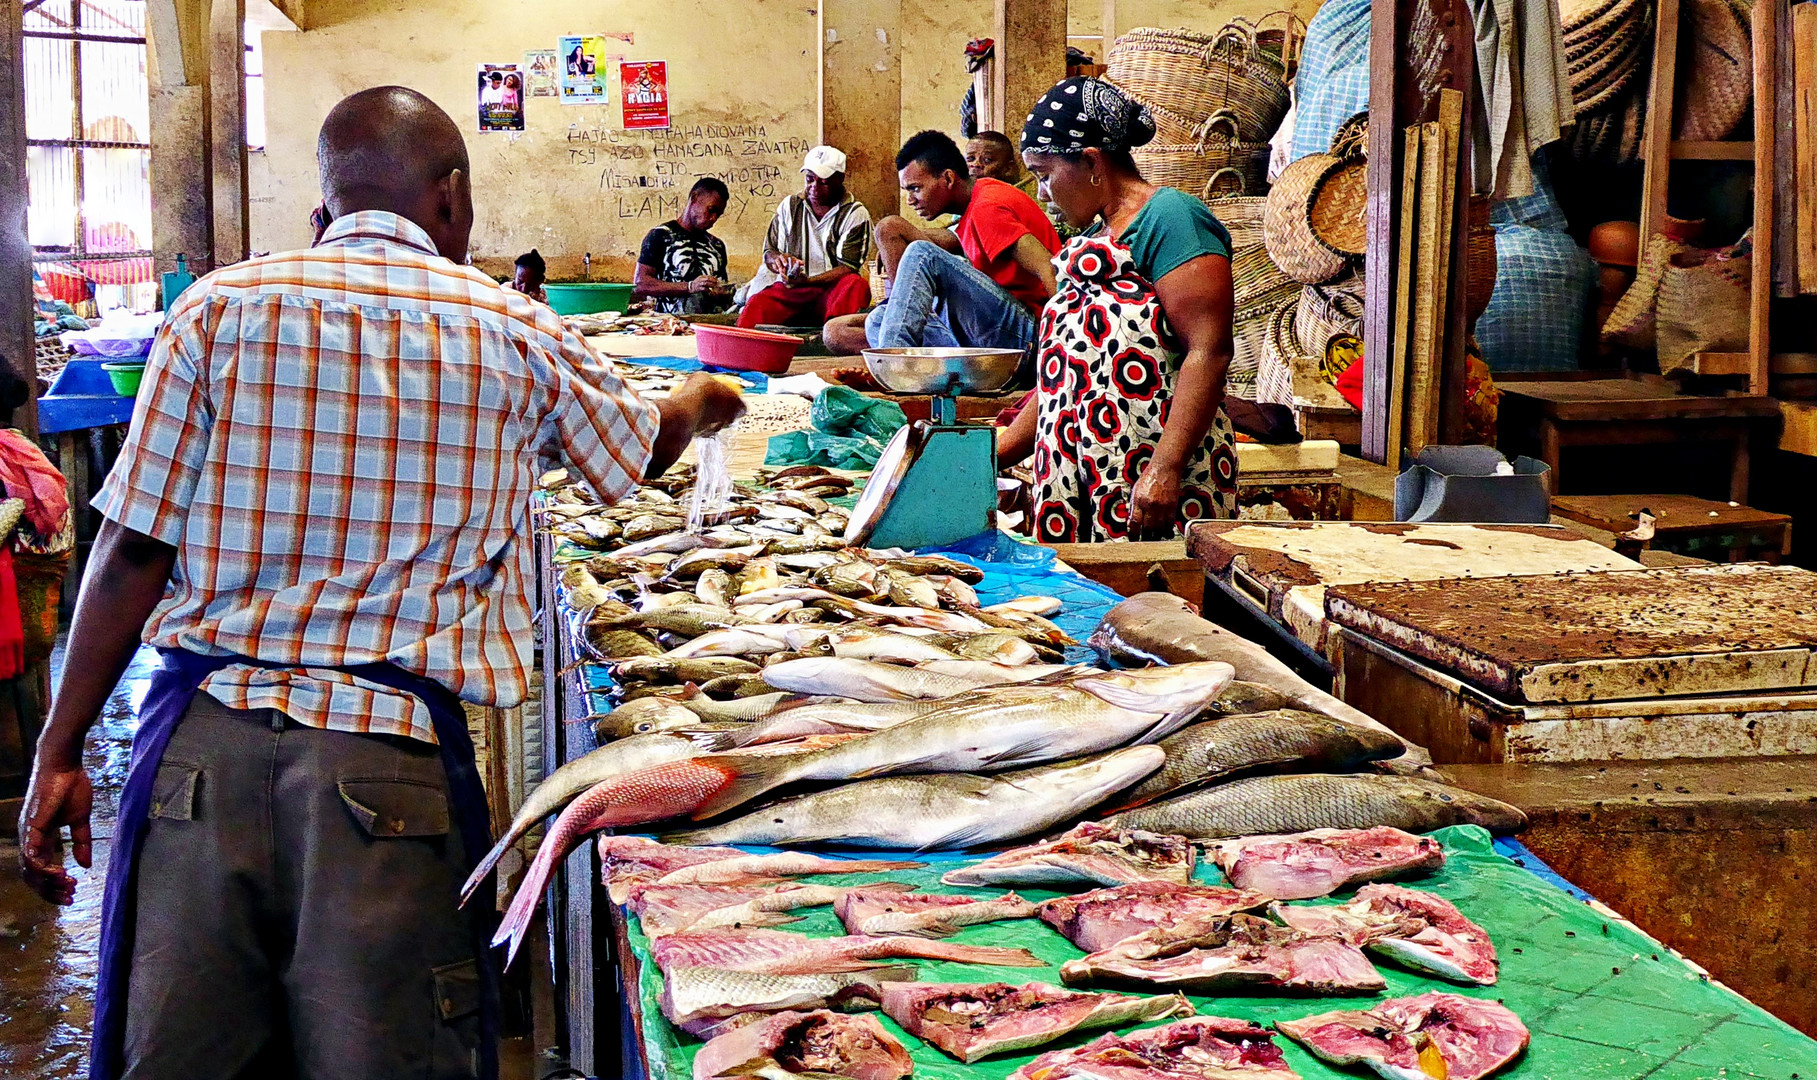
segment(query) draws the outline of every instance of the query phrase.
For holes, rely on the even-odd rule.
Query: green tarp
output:
[[[1529,1051],[1502,1076],[1564,1080],[1742,1080],[1749,1077],[1817,1080],[1817,1043],[1724,988],[1630,925],[1604,915],[1493,851],[1487,833],[1465,825],[1436,833],[1449,858],[1440,874],[1405,883],[1444,896],[1491,934],[1501,958],[1501,981],[1491,988],[1460,987],[1376,961],[1388,981],[1387,997],[1443,990],[1502,1000],[1533,1032]],[[1023,920],[965,928],[952,941],[1028,948],[1050,966],[1038,969],[1004,969],[942,963],[919,963],[922,982],[1059,981],[1057,965],[1081,953],[1043,922]],[[631,919],[630,940],[641,967],[639,984],[651,1080],[688,1080],[698,1042],[668,1025],[657,1005],[661,976],[648,961],[648,941]],[[911,1051],[917,1077],[926,1080],[999,1080],[1044,1050],[1088,1041],[1101,1033],[1081,1034],[1041,1049],[964,1065],[917,1041],[878,1014]],[[1375,998],[1194,997],[1199,1012],[1271,1022],[1342,1008],[1364,1007]],[[928,869],[880,875],[826,876],[812,880],[839,883],[889,879],[916,883],[922,890],[989,895],[1002,891],[941,886],[938,875],[962,860],[932,855]],[[1291,1041],[1276,1036],[1294,1069],[1306,1078],[1375,1076],[1364,1069],[1341,1070],[1320,1063]],[[823,937],[844,933],[830,909],[822,908],[788,928]],[[1216,867],[1201,867],[1200,879],[1220,883]],[[1021,890],[1032,900],[1056,895],[1042,890]],[[865,853],[865,857],[915,858],[904,854]]]

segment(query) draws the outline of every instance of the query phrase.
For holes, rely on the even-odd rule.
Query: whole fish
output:
[[[895,860],[833,859],[805,853],[789,852],[755,855],[734,851],[731,855],[674,867],[662,874],[657,883],[665,885],[716,884],[725,885],[745,885],[815,874],[884,872],[920,868],[923,863]]]
[[[632,736],[594,750],[556,769],[525,799],[505,833],[479,863],[459,893],[463,905],[505,852],[539,821],[561,809],[566,803],[595,785],[610,778],[658,764],[686,759],[731,745],[730,737],[712,735],[698,740],[665,734]]]
[[[1261,684],[1238,679],[1231,682],[1212,705],[1201,715],[1201,719],[1212,719],[1217,717],[1267,712],[1293,707],[1287,697],[1279,691]]]
[[[957,654],[932,644],[922,639],[896,633],[868,631],[843,633],[829,637],[829,645],[832,655],[839,658],[906,663],[958,659]]]
[[[1055,680],[1060,678],[1099,673],[1099,669],[1065,664],[1044,665],[1040,664],[1011,665],[964,659],[930,661],[917,665],[918,669],[934,674],[969,680],[980,686]]]
[[[695,758],[651,766],[604,780],[568,803],[549,831],[518,888],[492,940],[493,946],[508,945],[506,967],[514,960],[553,870],[588,833],[611,827],[646,823],[689,812],[708,796],[720,790],[735,774],[732,769],[711,759]]]
[[[937,597],[944,605],[956,608],[979,608],[979,597],[969,584],[949,575],[929,575],[923,579],[932,585]]]
[[[645,656],[664,655],[663,650],[647,636],[632,629],[616,628],[590,624],[585,629],[586,642],[599,658],[607,660]]]
[[[1499,832],[1516,831],[1526,825],[1526,815],[1516,807],[1460,789],[1411,777],[1364,774],[1315,774],[1257,777],[1207,788],[1106,817],[1105,825],[1183,835],[1196,839],[1304,832],[1318,828],[1355,829],[1389,826],[1411,832],[1426,832],[1458,824],[1474,824]]]
[[[851,971],[880,966],[877,961],[896,959],[922,959],[1007,967],[1042,967],[1044,963],[1023,949],[965,945],[911,937],[847,937],[815,938],[784,931],[757,929],[740,931],[681,932],[651,943],[650,958],[666,974],[682,968],[700,966],[751,972],[794,974]]]
[[[594,731],[599,742],[604,743],[625,739],[635,735],[650,734],[697,726],[701,719],[698,715],[684,707],[677,699],[669,697],[646,697],[625,703],[595,720]]]
[[[787,650],[792,647],[784,636],[785,630],[804,635],[817,631],[820,637],[831,631],[828,627],[759,624],[706,633],[662,654],[667,658],[680,659],[720,656],[760,656]]]
[[[904,667],[860,659],[815,657],[789,661],[765,667],[763,677],[771,686],[799,693],[827,694],[867,702],[947,698],[988,683],[985,679],[932,673],[920,667]]]
[[[699,684],[700,690],[708,696],[720,699],[737,698],[766,695],[776,692],[763,680],[760,672],[717,677]]]
[[[947,703],[939,700],[902,701],[876,704],[866,703],[846,703],[843,698],[836,701],[790,708],[753,722],[746,730],[733,736],[736,747],[781,739],[781,732],[799,730],[808,725],[827,724],[830,730],[861,731],[881,730],[932,712]]]
[[[983,580],[984,574],[982,570],[968,563],[938,555],[918,555],[889,559],[886,564],[889,568],[913,575],[923,575],[934,574],[951,576],[963,582],[975,585]]]
[[[1263,684],[1280,692],[1292,706],[1382,732],[1391,730],[1375,719],[1306,682],[1262,646],[1197,616],[1186,601],[1169,593],[1144,592],[1119,603],[1108,612],[1088,641],[1106,661],[1129,666],[1218,660],[1232,665],[1238,679]],[[1402,739],[1407,751],[1396,763],[1396,771],[1415,772],[1431,763],[1430,755],[1423,749]]]
[[[968,1064],[990,1055],[1023,1050],[1055,1041],[1078,1031],[1121,1026],[1193,1013],[1193,1006],[1181,995],[1142,997],[1118,994],[1092,994],[1066,990],[1046,983],[1034,982],[1019,987],[1006,984],[894,984],[883,989],[882,1010],[906,1031]],[[1258,1073],[1252,1080],[1268,1080]]]
[[[1035,662],[1039,657],[1034,646],[1014,635],[993,631],[979,634],[957,635],[943,639],[935,639],[932,643],[952,651],[958,658],[1012,665],[1023,665]]]
[[[632,683],[704,683],[717,678],[751,674],[760,671],[759,665],[739,658],[705,658],[697,660],[676,661],[658,657],[637,657],[617,662],[608,666],[614,681],[622,685]]]
[[[1243,774],[1271,771],[1311,772],[1348,771],[1372,761],[1399,756],[1403,751],[1402,743],[1391,735],[1347,724],[1315,713],[1289,709],[1264,713],[1229,716],[1190,725],[1157,744],[1168,754],[1165,766],[1124,795],[1124,806],[1139,806],[1159,798]]]
[[[601,624],[616,627],[628,627],[677,633],[691,638],[717,630],[737,627],[757,621],[729,609],[694,603],[684,603],[680,605],[659,608],[596,621]]]
[[[671,840],[692,844],[768,844],[780,846],[821,843],[866,847],[943,850],[968,848],[1027,836],[1074,817],[1157,768],[1164,755],[1155,747],[1135,746],[1083,760],[990,776],[943,773],[867,780],[779,802],[732,821],[680,834]]]
[[[707,569],[702,571],[696,581],[695,593],[702,603],[723,607],[730,607],[735,591],[730,573],[722,569]]]
[[[860,1002],[874,1004],[881,999],[880,983],[914,979],[917,971],[913,966],[891,965],[853,971],[783,975],[718,969],[704,966],[678,968],[667,974],[659,1003],[665,1018],[683,1030],[699,1036],[723,1019],[748,1013],[766,1013]]]
[[[779,886],[659,885],[638,885],[631,890],[628,907],[637,917],[647,937],[655,938],[680,931],[748,927],[770,927],[800,920],[794,912],[808,908],[832,905],[857,888],[884,895],[909,892],[914,886],[892,882],[881,882],[863,886],[835,886],[787,883]]]
[[[910,772],[970,774],[1069,759],[1162,738],[1178,728],[1214,699],[1231,677],[1229,665],[1210,663],[1084,676],[1056,686],[1007,685],[953,698],[944,708],[830,748],[784,758],[739,762],[740,780],[696,811],[697,820],[732,808],[788,782],[811,779],[839,781]]]
[[[1062,601],[1057,598],[1044,596],[1027,596],[1016,598],[1006,602],[989,606],[983,609],[996,614],[1004,614],[1010,611],[1021,612],[1045,617],[1054,614],[1064,606]]]
[[[679,699],[680,705],[701,719],[710,721],[753,720],[764,718],[793,704],[813,703],[819,699],[783,692],[777,692],[756,696],[749,696],[727,700],[718,700],[701,693],[685,695]]]

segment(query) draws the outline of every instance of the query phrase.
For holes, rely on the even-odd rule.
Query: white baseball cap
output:
[[[802,167],[802,171],[811,173],[824,180],[837,173],[844,173],[847,168],[847,158],[845,154],[830,146],[821,145],[813,148],[807,154]]]

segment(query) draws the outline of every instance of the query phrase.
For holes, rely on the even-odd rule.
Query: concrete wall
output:
[[[727,243],[736,275],[753,271],[775,202],[798,187],[801,156],[819,138],[817,10],[794,0],[671,0],[659,5],[619,0],[508,0],[504,3],[454,0],[423,6],[398,0],[311,0],[307,32],[264,35],[268,148],[252,169],[252,248],[275,251],[308,243],[308,214],[319,198],[313,143],[323,116],[346,93],[369,86],[396,82],[428,93],[468,130],[478,220],[472,240],[475,263],[500,274],[515,255],[535,245],[549,259],[552,278],[578,275],[583,251],[592,253],[595,276],[627,280],[643,233],[679,212],[690,184],[701,174],[721,175],[732,189],[731,207],[716,231]],[[616,88],[608,106],[564,106],[550,98],[528,99],[524,134],[475,132],[475,63],[520,62],[526,49],[555,48],[560,34],[631,32],[625,58],[667,60],[674,128],[662,133],[622,132]]]
[[[1183,27],[1213,33],[1231,19],[1240,17],[1255,21],[1279,10],[1292,11],[1302,19],[1310,19],[1320,5],[1320,0],[1214,0],[1209,4],[1201,0],[1116,0],[1116,31],[1120,33],[1136,27]],[[1094,36],[1103,34],[1104,0],[1074,0],[1069,4],[1068,33],[1072,36]],[[1102,50],[1090,41],[1074,41],[1075,45],[1093,54],[1100,64],[1107,60]],[[1270,20],[1270,26],[1281,26],[1281,19]]]

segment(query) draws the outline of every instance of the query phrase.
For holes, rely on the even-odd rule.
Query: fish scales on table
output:
[[[1208,885],[1153,881],[1145,881],[1044,901],[1038,908],[1038,916],[1087,953],[1108,949],[1133,937],[1190,917],[1215,917],[1256,911],[1270,904],[1269,896],[1248,890]]]
[[[1304,774],[1254,777],[1208,787],[1107,816],[1105,824],[1205,839],[1302,832],[1315,829],[1362,829],[1385,825],[1412,832],[1428,832],[1458,824],[1473,824],[1498,832],[1512,832],[1526,826],[1526,815],[1516,807],[1454,787],[1413,777],[1372,774]]]
[[[1037,906],[1012,892],[996,898],[941,894],[906,893],[902,891],[860,886],[846,892],[834,902],[834,911],[849,934],[876,936],[902,934],[924,937],[948,937],[963,927],[987,922],[1034,917]]]
[[[1083,822],[1055,839],[1002,852],[982,861],[943,874],[943,885],[1006,886],[1056,888],[1079,884],[1111,886],[1143,881],[1170,882],[1183,885],[1191,881],[1197,855],[1191,843],[1182,837],[1111,828],[1096,822]]]
[[[1210,855],[1232,883],[1281,900],[1307,899],[1327,895],[1352,884],[1435,872],[1445,864],[1443,849],[1438,841],[1387,826],[1364,829],[1321,829],[1289,835],[1258,835],[1210,843]]]
[[[1112,993],[1091,993],[1069,990],[1046,983],[1034,982],[1018,986],[1006,983],[962,984],[895,983],[882,988],[881,1010],[911,1034],[968,1065],[991,1055],[1019,1051],[1052,1042],[1077,1031],[1119,1026],[1194,1014],[1191,1004],[1181,995],[1138,997]]]
[[[716,1080],[723,1077],[753,1076],[773,1080],[796,1076],[818,1080],[902,1080],[914,1071],[908,1051],[872,1017],[819,1010],[809,1012],[790,1011],[772,1015],[715,1036],[700,1049],[693,1062],[693,1080]]]

